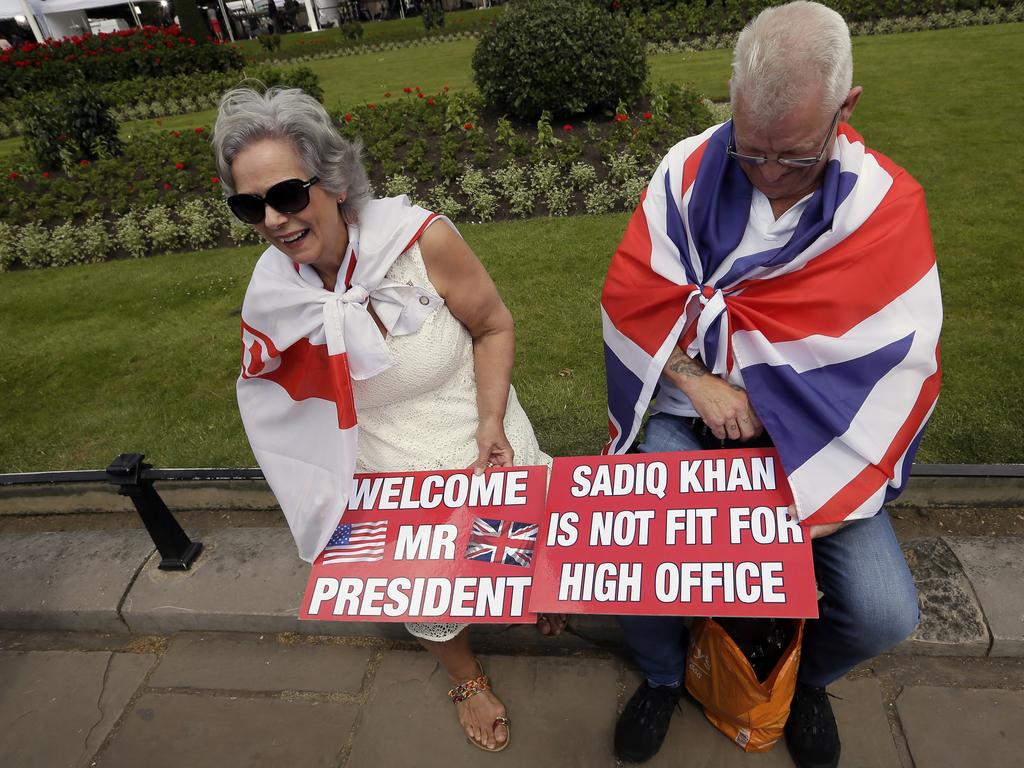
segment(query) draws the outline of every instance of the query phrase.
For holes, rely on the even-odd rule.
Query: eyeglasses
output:
[[[805,168],[817,165],[826,151],[832,132],[838,123],[841,109],[836,112],[822,145],[816,156],[799,158],[776,157],[776,162],[782,166],[798,168]],[[751,165],[763,165],[769,160],[765,156],[753,156],[742,154],[736,151],[734,128],[734,123],[731,127],[730,143],[727,152],[729,156],[741,162]]]
[[[236,194],[227,198],[227,203],[236,217],[243,222],[252,225],[260,224],[265,219],[265,206],[268,205],[281,214],[293,214],[302,211],[309,205],[310,199],[309,188],[321,180],[314,175],[307,181],[296,179],[290,179],[279,182],[270,187],[264,196],[252,194]]]

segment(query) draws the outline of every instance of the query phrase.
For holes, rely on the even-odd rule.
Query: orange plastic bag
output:
[[[712,619],[699,619],[691,628],[685,681],[688,692],[703,705],[705,715],[712,724],[747,752],[765,752],[770,750],[780,737],[789,714],[790,704],[795,690],[804,626],[803,620],[798,622],[789,645],[766,680],[759,682],[748,660],[722,627]]]

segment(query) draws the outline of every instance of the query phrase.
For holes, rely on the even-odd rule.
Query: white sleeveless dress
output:
[[[442,304],[414,334],[386,338],[395,364],[377,376],[352,383],[359,428],[357,472],[418,471],[467,468],[479,456],[475,435],[478,419],[472,338],[466,328]],[[541,451],[528,418],[511,388],[503,427],[513,449],[515,465],[551,465],[551,457]],[[386,278],[437,292],[429,280],[418,243],[396,259]],[[407,623],[407,628],[415,636],[435,641],[449,640],[460,632],[465,624],[427,623]]]

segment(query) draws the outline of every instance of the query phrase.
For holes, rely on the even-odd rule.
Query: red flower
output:
[[[203,127],[196,127],[194,130],[195,134],[201,134],[205,131]]]
[[[89,161],[87,159],[83,159],[79,161],[80,166],[85,167],[89,165]]]
[[[343,117],[343,119],[347,122],[348,122],[352,121],[353,117],[354,116],[350,113],[346,113]]]
[[[426,102],[428,106],[432,106],[436,104],[435,100],[432,98],[428,98]]]
[[[473,126],[472,122],[468,122],[463,125],[464,130],[472,130]]]
[[[614,122],[625,122],[629,120],[629,116],[621,113],[614,116]]]
[[[653,117],[652,113],[648,111],[643,114],[643,119],[645,120],[649,120]]]
[[[448,92],[449,88],[448,84],[443,86],[443,91],[446,92]]]
[[[180,162],[176,162],[178,163],[175,163],[175,168],[178,170],[182,170],[185,168],[185,164]]]
[[[180,138],[181,136],[181,132],[176,130],[172,130],[170,134],[176,138]]]
[[[409,87],[404,87],[403,90],[404,93],[408,94],[412,92],[412,89]]]
[[[415,90],[418,94],[421,90],[419,86],[416,86],[415,89]]]
[[[45,171],[41,173],[42,177],[47,179],[50,177],[50,173]]]
[[[564,125],[563,126],[563,131],[568,132],[572,132],[574,127],[570,124],[566,124]]]
[[[8,175],[8,179],[14,180],[18,178],[19,174],[15,171],[11,171]]]
[[[370,109],[372,110],[376,108],[376,104],[374,103],[368,103],[367,105],[368,109]]]
[[[163,186],[165,190],[169,190],[173,188],[171,183],[167,182],[166,181],[163,185]]]
[[[422,98],[421,99],[425,97],[423,93],[422,92],[418,92],[417,94],[418,98]]]
[[[211,176],[210,179],[211,184],[215,184],[215,185],[220,183],[220,179],[216,176]]]
[[[389,98],[391,96],[391,92],[385,92],[384,95],[385,98]]]

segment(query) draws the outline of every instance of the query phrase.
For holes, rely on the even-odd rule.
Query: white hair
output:
[[[251,88],[239,87],[228,91],[222,96],[213,133],[212,144],[223,189],[228,196],[235,191],[231,165],[238,153],[252,142],[264,139],[283,139],[293,147],[301,162],[311,174],[320,178],[320,186],[333,195],[345,195],[345,200],[339,206],[346,223],[356,223],[359,211],[370,197],[370,185],[361,159],[362,145],[358,142],[349,142],[338,133],[328,113],[317,100],[298,89],[272,88],[261,94]]]
[[[730,93],[733,112],[741,104],[745,115],[764,125],[785,116],[811,94],[822,93],[822,113],[833,115],[844,102],[852,86],[853,63],[849,28],[841,15],[818,2],[798,1],[765,9],[743,29],[738,38],[733,57]]]

